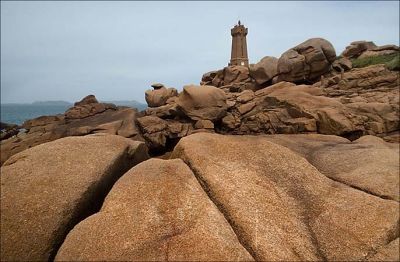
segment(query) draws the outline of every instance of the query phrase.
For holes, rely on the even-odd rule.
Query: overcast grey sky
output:
[[[332,2],[159,2],[72,2],[55,1],[49,2],[7,2],[1,1],[1,102],[29,102],[41,100],[59,100],[76,101],[88,94],[95,94],[99,100],[133,100],[144,101],[144,92],[154,81],[181,89],[184,84],[198,84],[203,73],[226,66],[230,58],[231,37],[230,28],[240,19],[249,29],[247,40],[250,63],[256,62],[266,55],[279,57],[286,50],[312,37],[323,37],[333,44],[338,55],[351,42],[357,40],[373,40],[377,45],[390,44],[399,45],[399,2]]]

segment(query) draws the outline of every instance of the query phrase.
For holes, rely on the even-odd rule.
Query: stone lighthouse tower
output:
[[[230,66],[238,65],[247,66],[249,65],[248,58],[247,49],[246,36],[248,32],[248,29],[244,27],[239,20],[237,25],[236,25],[231,29],[232,41],[231,59],[229,65]]]

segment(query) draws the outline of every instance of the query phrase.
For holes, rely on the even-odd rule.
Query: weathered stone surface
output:
[[[245,66],[227,66],[229,67],[225,67],[223,72],[224,76],[223,81],[224,81],[224,85],[228,85],[234,83],[243,82],[249,79],[249,68]]]
[[[5,162],[1,169],[1,261],[17,260],[28,261],[46,261],[52,258],[68,232],[77,223],[100,207],[102,199],[111,188],[113,184],[124,172],[137,163],[148,158],[146,146],[141,142],[137,142],[118,136],[98,134],[82,137],[70,137],[43,144],[27,150],[13,156]]]
[[[238,96],[236,100],[237,102],[242,103],[246,103],[253,99],[254,97],[254,92],[251,90],[246,90],[242,92],[241,92]]]
[[[203,74],[200,85],[208,85],[212,84],[212,82],[217,76],[219,72],[220,71],[215,70],[213,71],[208,72],[204,74]]]
[[[168,99],[169,99],[178,95],[178,91],[174,88],[170,88],[160,87],[158,88],[153,89],[155,90],[147,90],[145,93],[145,99],[149,107],[157,107],[162,106],[167,104]]]
[[[398,230],[399,206],[395,201],[385,200],[328,179],[303,158],[286,148],[269,142],[264,137],[236,136],[227,136],[199,133],[181,139],[171,157],[183,159],[191,168],[210,196],[227,218],[243,244],[256,260],[268,261],[281,260],[289,261],[300,260],[341,260],[352,261],[364,259],[390,242]]]
[[[400,52],[397,50],[390,49],[386,50],[384,49],[380,50],[376,50],[372,49],[374,50],[368,50],[363,52],[359,57],[360,58],[364,58],[378,56],[388,55],[398,53]]]
[[[373,42],[363,41],[356,41],[351,43],[350,44],[350,45],[346,47],[346,49],[342,52],[341,56],[347,57],[349,58],[353,58],[357,57],[363,53],[364,51],[376,48],[377,47]]]
[[[94,95],[88,95],[80,101],[75,103],[73,107],[70,108],[64,113],[65,119],[80,119],[95,115],[103,112],[110,109],[111,110],[116,110],[116,106],[114,104],[106,103],[99,103],[95,97]],[[46,116],[48,117],[43,117],[43,121],[50,120],[52,119],[45,119],[47,118],[51,118],[54,116]],[[43,125],[43,123],[39,124],[38,122],[36,125]]]
[[[140,164],[129,171],[119,180],[108,195],[100,212],[79,223],[70,233],[57,254],[56,260],[67,261],[87,261],[91,260],[114,261],[220,261],[250,261],[254,259],[239,242],[231,227],[203,190],[190,169],[180,160],[167,160],[151,159]]]
[[[138,126],[139,126],[142,132],[143,136],[146,140],[150,149],[156,148],[156,149],[164,147],[166,145],[167,129],[168,128],[167,121],[155,116],[146,116],[137,119]]]
[[[198,120],[195,124],[195,128],[198,129],[214,129],[214,123],[209,120]]]
[[[96,103],[96,104],[99,103],[95,96],[93,95],[89,95],[85,97],[80,101],[74,103],[74,106],[81,106],[89,104]]]
[[[396,238],[396,239],[392,241],[385,246],[379,249],[376,254],[372,254],[366,258],[366,261],[398,261],[400,260],[399,253],[399,247],[400,245],[399,238]]]
[[[400,200],[399,195],[399,145],[385,142],[380,138],[372,136],[364,136],[352,142],[346,139],[335,136],[331,136],[315,134],[302,135],[301,133],[294,135],[274,135],[266,136],[265,139],[272,142],[286,147],[304,157],[322,173],[332,179],[377,196],[398,201]]]
[[[249,67],[249,73],[252,78],[260,85],[264,84],[269,81],[273,79],[277,74],[278,76],[278,59],[274,57],[267,56],[263,58],[256,64],[251,64]]]
[[[331,65],[336,58],[335,50],[330,42],[321,38],[312,38],[296,46],[282,54],[278,61],[278,72],[280,81],[299,82],[304,82],[306,81],[311,82],[316,80],[323,74],[330,71]]]
[[[187,85],[189,86],[184,86],[183,91],[180,93],[177,101],[178,109],[182,111],[186,115],[190,118],[194,120],[206,120],[215,121],[221,119],[226,113],[227,107],[226,100],[226,96],[224,91],[212,86],[203,86]]]
[[[333,62],[332,67],[336,70],[340,72],[343,71],[350,71],[348,70],[352,69],[352,64],[351,60],[345,57],[341,57],[343,58],[338,59]]]
[[[147,145],[151,151],[161,151],[166,149],[167,143],[169,139],[174,139],[186,136],[190,134],[193,129],[192,124],[169,119],[165,120],[153,115],[138,118],[137,121],[138,125],[145,140]]]

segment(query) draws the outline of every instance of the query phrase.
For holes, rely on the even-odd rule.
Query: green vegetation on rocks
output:
[[[389,54],[376,56],[372,56],[361,58],[351,59],[353,67],[358,68],[366,67],[371,65],[380,64],[385,64],[389,70],[400,70],[400,61],[399,56],[400,58],[400,52],[396,52],[396,53]]]

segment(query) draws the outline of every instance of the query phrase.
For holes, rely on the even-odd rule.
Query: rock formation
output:
[[[179,96],[177,102],[177,109],[187,116],[193,120],[205,120],[216,121],[222,118],[226,114],[227,106],[226,101],[226,97],[225,93],[221,90],[212,86],[197,86],[192,85],[184,87],[182,92]]]
[[[207,134],[198,134],[182,139],[176,147],[172,156],[182,158],[194,172],[211,198],[230,221],[242,242],[256,260],[268,261],[283,260],[288,261],[301,260],[360,260],[374,255],[379,248],[384,247],[398,237],[399,203],[394,201],[382,199],[343,184],[333,181],[322,174],[306,160],[283,147],[267,142],[269,137],[235,137]],[[335,162],[324,163],[331,168],[336,168]],[[384,175],[372,179],[387,180]],[[399,160],[390,159],[391,163],[397,165]],[[398,177],[391,177],[398,183]]]
[[[263,58],[256,64],[251,64],[249,68],[249,73],[251,77],[255,80],[258,85],[263,85],[270,81],[276,76],[278,75],[278,59],[274,57],[267,56]]]
[[[363,52],[377,47],[373,42],[361,41],[356,41],[351,43],[350,44],[350,45],[346,47],[346,48],[342,53],[341,55],[345,57],[352,58],[357,57],[363,53]]]
[[[95,260],[110,261],[114,260],[127,261],[252,261],[253,259],[246,249],[241,245],[227,220],[203,190],[190,168],[180,159],[168,160],[151,159],[133,168],[119,180],[108,195],[99,213],[85,220],[73,229],[57,254],[56,261],[82,261]]]
[[[153,90],[147,90],[145,93],[145,99],[149,107],[157,107],[162,106],[168,103],[168,99],[170,102],[172,98],[177,96],[178,94],[177,90],[174,88],[168,88],[164,87],[164,85],[157,83],[158,84],[154,84],[151,86],[155,89]]]
[[[100,207],[104,198],[116,180],[134,165],[148,158],[146,146],[141,142],[137,142],[115,135],[98,134],[82,137],[68,137],[33,147],[13,156],[5,162],[1,169],[1,261],[45,261],[53,259],[59,247],[63,242],[66,235],[79,221],[97,211]]]
[[[153,89],[145,92],[149,107],[141,112],[131,108],[99,103],[93,95],[86,96],[63,114],[40,117],[26,121],[21,127],[5,127],[1,143],[1,260],[41,260],[76,261],[100,260],[249,261],[399,261],[399,141],[399,97],[398,46],[377,46],[367,42],[354,42],[338,58],[331,44],[323,39],[311,39],[285,52],[280,58],[266,57],[251,66],[231,66],[204,74],[200,86],[186,85],[180,93],[159,83],[153,84]]]
[[[294,135],[234,136],[200,133],[181,138],[169,160],[152,159],[142,162],[125,173],[108,192],[100,210],[89,217],[83,216],[74,220],[77,226],[63,226],[73,213],[68,210],[82,210],[82,204],[96,194],[100,183],[110,189],[109,177],[116,174],[108,165],[115,167],[120,158],[136,156],[133,162],[122,162],[133,165],[146,157],[140,143],[121,137],[107,135],[65,138],[38,146],[15,155],[2,168],[2,200],[1,204],[2,226],[2,260],[17,259],[47,259],[49,251],[54,245],[55,228],[64,228],[63,243],[51,251],[50,257],[58,261],[116,260],[243,261],[302,261],[306,260],[377,261],[395,261],[399,259],[399,195],[395,188],[399,183],[399,145],[385,142],[379,138],[367,136],[353,142],[341,137],[325,135]],[[32,186],[39,181],[48,181],[37,188]],[[93,155],[86,152],[102,152]],[[39,165],[46,160],[47,166]],[[90,189],[91,194],[83,194]]]
[[[319,78],[322,75],[330,71],[331,64],[336,60],[336,53],[331,43],[324,39],[320,38],[312,38],[296,46],[282,54],[278,61],[278,72],[280,80],[292,82],[312,82]]]
[[[139,132],[134,122],[137,114],[137,110],[127,107],[118,107],[112,104],[98,103],[94,96],[87,96],[69,109],[63,114],[52,116],[44,116],[25,121],[21,127],[27,130],[18,134],[6,140],[1,140],[1,162],[2,164],[11,156],[28,148],[64,137],[69,136],[80,136],[95,133],[106,133],[118,135],[136,140],[142,140]]]
[[[20,127],[19,126],[15,124],[11,124],[0,122],[0,141],[3,140],[7,139],[18,134],[19,132]]]

